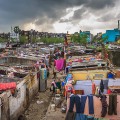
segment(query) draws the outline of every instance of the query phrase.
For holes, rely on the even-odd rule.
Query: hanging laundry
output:
[[[64,66],[64,59],[60,59],[55,61],[56,63],[56,69],[59,71],[63,70]]]
[[[65,120],[75,120],[76,113],[74,112],[69,112],[68,110]]]
[[[80,113],[76,113],[75,120],[88,120],[87,115],[81,114]]]
[[[102,105],[101,117],[105,117],[107,113],[107,107],[108,107],[106,99],[107,98],[105,95],[101,96],[101,100],[100,98]]]
[[[100,85],[100,89],[103,94],[104,91],[104,87],[103,80],[101,80]]]
[[[66,83],[70,80],[72,80],[72,74],[68,74],[65,79],[65,83]]]
[[[69,109],[66,116],[65,120],[75,120],[75,113],[73,111],[74,106],[75,102],[75,98],[73,94],[71,97],[70,95],[70,104]]]
[[[7,90],[12,89],[16,89],[16,82],[12,82],[10,83],[0,83],[0,90]]]
[[[110,89],[108,87],[107,94],[111,94],[112,93]]]
[[[117,95],[113,94],[112,94],[110,95],[109,96],[109,104],[108,111],[108,115],[113,115],[114,112],[114,115],[117,115]]]
[[[41,79],[46,80],[47,78],[47,70],[44,68],[40,70],[41,78]]]
[[[94,82],[92,82],[92,94],[94,95],[96,90],[96,86]]]
[[[109,80],[103,80],[104,88],[104,89],[108,89],[108,84]]]
[[[69,94],[67,93],[75,93],[74,89],[72,85],[73,84],[66,84],[65,87],[65,97],[68,97],[67,95]]]
[[[93,96],[92,95],[88,95],[88,99],[89,109],[89,114],[94,114],[94,107],[93,100]]]
[[[86,95],[82,95],[81,98],[81,104],[80,113],[84,113],[85,106],[87,97]]]
[[[81,101],[80,97],[77,95],[75,95],[75,101],[76,109],[76,113],[80,113]]]
[[[75,119],[76,120],[98,120],[98,118],[94,118],[93,116],[88,116],[83,114],[77,113],[76,112]],[[105,120],[107,120],[106,118]],[[101,118],[101,120],[102,120],[102,119]],[[103,120],[104,120],[104,119],[103,118]]]

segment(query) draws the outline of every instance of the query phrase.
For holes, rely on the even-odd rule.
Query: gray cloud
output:
[[[79,9],[74,12],[73,19],[80,19],[86,11],[86,9],[84,8],[80,8],[82,9]]]
[[[59,23],[64,23],[71,22],[73,20],[69,19],[61,19],[60,18]]]
[[[89,0],[89,2],[86,2],[88,3],[84,6],[89,7],[93,9],[97,9],[95,10],[101,9],[105,7],[113,7],[115,5],[115,1],[117,0]]]
[[[115,19],[115,18],[112,14],[108,13],[110,14],[106,14],[102,16],[97,19],[99,22],[107,22]]]
[[[2,30],[6,30],[10,29],[8,27],[12,25],[18,25],[22,26],[27,23],[32,22],[33,22],[37,25],[41,26],[42,28],[42,25],[48,24],[49,27],[50,25],[52,29],[52,25],[54,22],[59,20],[61,22],[71,22],[77,21],[84,17],[85,12],[88,8],[94,10],[98,10],[102,9],[106,7],[112,7],[116,4],[113,3],[117,0],[0,0],[0,29]],[[65,15],[66,15],[66,8],[81,6],[82,4],[83,8],[78,10],[74,12],[74,16],[68,20],[61,20],[60,18]]]

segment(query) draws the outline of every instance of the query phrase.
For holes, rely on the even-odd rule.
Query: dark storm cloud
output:
[[[41,25],[46,23],[52,25],[55,21],[60,20],[61,17],[65,15],[66,15],[66,8],[74,7],[83,5],[87,10],[87,6],[88,7],[91,9],[102,9],[107,6],[114,6],[114,1],[116,0],[0,0],[0,27],[4,28],[3,27],[4,24],[6,29],[7,24],[8,25],[22,25],[26,23],[33,22],[38,25]],[[85,9],[81,10],[79,10],[74,13],[73,20],[81,18],[82,15],[85,11]]]
[[[73,15],[72,19],[81,19],[86,11],[87,11],[83,6],[82,8],[75,11],[74,10],[74,15]]]
[[[115,13],[111,11],[111,12],[106,13],[100,16],[97,20],[100,22],[104,22],[115,21],[113,20],[117,21],[120,17],[120,13],[116,14],[113,14]]]
[[[93,9],[97,9],[95,10],[101,9],[105,7],[113,7],[115,5],[115,1],[117,0],[89,0],[89,2],[86,2],[88,3],[84,6],[89,7]]]
[[[97,19],[99,22],[107,22],[115,19],[115,17],[111,14],[106,14],[102,16]]]

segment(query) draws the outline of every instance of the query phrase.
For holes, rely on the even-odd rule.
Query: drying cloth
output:
[[[94,95],[96,90],[96,86],[95,83],[92,83],[92,94]]]
[[[64,66],[64,59],[60,59],[55,61],[56,63],[56,69],[59,71],[63,70]]]
[[[81,104],[80,113],[84,113],[84,110],[86,102],[87,96],[85,95],[81,95]]]
[[[75,90],[84,90],[84,95],[87,95],[92,94],[92,85],[91,80],[81,81],[83,80],[79,81],[81,80],[77,81],[75,85],[73,85]]]
[[[41,79],[46,80],[47,78],[47,70],[45,69],[41,69],[40,71],[41,75]]]
[[[100,85],[100,89],[103,94],[104,91],[104,87],[103,80],[101,80]]]
[[[109,95],[109,104],[108,111],[108,115],[113,115],[114,112],[114,115],[117,115],[117,95],[111,95],[113,94]]]
[[[75,120],[88,120],[87,117],[87,115],[81,114],[80,113],[76,113]]]
[[[75,113],[73,112],[69,112],[68,110],[65,120],[75,120]]]
[[[101,113],[101,117],[105,117],[107,113],[107,107],[108,107],[106,99],[107,98],[104,94],[103,96],[101,96],[102,109]]]
[[[66,83],[70,80],[72,79],[72,74],[68,74],[65,79],[65,83]]]
[[[45,68],[44,73],[44,79],[47,79],[47,70]]]
[[[12,89],[16,89],[16,83],[14,82],[10,82],[12,83],[0,83],[0,90],[5,90]]]
[[[77,113],[76,112],[75,119],[76,120],[97,120],[99,119],[92,117],[94,116],[88,116],[83,114]]]
[[[70,98],[70,101],[69,112],[73,112],[73,110],[75,102],[75,96],[73,94]]]
[[[103,80],[104,88],[104,89],[108,89],[108,81],[110,80]]]
[[[40,70],[41,78],[42,79],[44,79],[44,73],[43,69]]]
[[[93,96],[92,95],[88,95],[88,99],[89,109],[89,114],[94,114],[94,109]]]
[[[80,102],[80,98],[77,94],[75,97],[75,99],[76,111],[76,113],[80,113],[80,109],[81,103]]]

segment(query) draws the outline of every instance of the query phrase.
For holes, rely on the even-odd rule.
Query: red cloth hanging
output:
[[[12,89],[16,89],[16,82],[12,82],[10,83],[0,83],[0,90],[5,90]]]
[[[107,91],[107,94],[111,94],[111,90],[109,88]]]
[[[96,86],[95,83],[92,83],[92,94],[94,95],[96,90]]]

